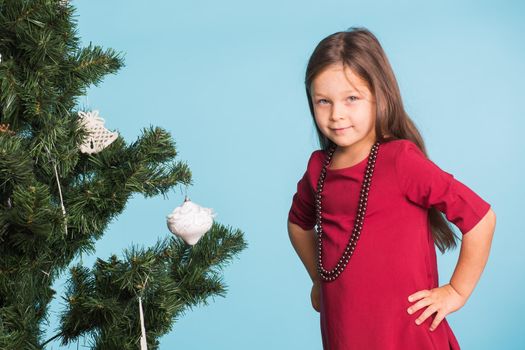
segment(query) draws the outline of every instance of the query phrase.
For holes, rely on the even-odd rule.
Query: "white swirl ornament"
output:
[[[174,209],[172,213],[167,216],[167,225],[170,231],[177,236],[181,237],[187,244],[192,245],[196,244],[200,239],[212,226],[215,214],[212,208],[205,208],[193,202],[187,197],[186,197],[182,205]]]

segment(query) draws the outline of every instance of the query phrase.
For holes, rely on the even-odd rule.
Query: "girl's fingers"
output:
[[[427,296],[430,295],[430,291],[428,290],[421,290],[409,296],[408,299],[411,302],[418,300]]]
[[[433,321],[430,327],[430,330],[433,331],[435,330],[440,323],[445,317],[445,313],[443,312],[438,312]]]
[[[429,329],[432,331],[436,329],[441,322],[449,313],[454,311],[461,307],[464,302],[463,301],[460,295],[450,291],[448,288],[453,288],[448,286],[444,286],[430,290],[422,290],[409,296],[409,301],[413,301],[424,298],[408,308],[407,313],[412,314],[423,307],[427,306],[423,313],[414,321],[418,325],[422,324],[429,317],[437,312]]]
[[[310,297],[311,295],[311,302],[313,307],[315,311],[320,312],[320,298],[319,287],[314,284],[313,288],[312,286]]]
[[[410,314],[412,314],[417,311],[423,307],[424,307],[431,304],[432,302],[433,301],[429,298],[425,298],[421,300],[419,300],[419,301],[408,308],[407,311]]]
[[[425,321],[428,317],[437,311],[437,307],[433,304],[431,304],[431,305],[427,307],[423,313],[415,320],[416,324],[419,325]]]

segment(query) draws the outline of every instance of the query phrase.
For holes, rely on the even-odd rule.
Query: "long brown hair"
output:
[[[420,149],[428,157],[423,139],[416,126],[405,111],[397,81],[387,57],[377,38],[368,29],[361,27],[352,27],[347,30],[334,33],[321,40],[312,53],[307,66],[305,77],[306,92],[309,106],[321,147],[325,151],[335,144],[322,133],[316,123],[310,88],[315,77],[328,66],[334,64],[341,64],[345,67],[349,67],[353,73],[357,75],[366,82],[376,101],[376,119],[375,128],[377,140],[383,142],[388,140],[405,139],[413,141]],[[449,223],[444,217],[442,213],[432,206],[429,210],[429,221],[434,242],[442,253],[451,248],[456,247],[456,239],[460,239],[454,233]]]

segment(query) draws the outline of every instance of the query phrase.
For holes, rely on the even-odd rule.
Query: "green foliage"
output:
[[[178,238],[165,239],[158,242],[155,247],[145,249],[133,248],[125,252],[125,258],[121,260],[114,255],[107,261],[98,259],[92,270],[80,266],[72,267],[66,298],[68,308],[62,316],[62,335],[65,344],[85,334],[91,338],[95,349],[137,349],[139,344],[140,324],[138,309],[138,296],[142,298],[149,349],[157,349],[159,337],[171,330],[172,324],[185,310],[200,303],[207,304],[207,298],[216,295],[225,296],[226,289],[220,276],[220,269],[246,246],[240,231],[235,232],[219,224],[214,224],[211,230],[193,247]]]
[[[104,233],[109,223],[123,211],[128,200],[135,192],[147,197],[164,195],[177,185],[192,185],[191,172],[184,162],[176,161],[176,144],[164,128],[149,126],[135,142],[128,144],[120,137],[99,154],[85,155],[78,150],[86,132],[80,127],[75,109],[79,97],[85,94],[89,86],[99,84],[105,75],[115,73],[124,65],[121,53],[90,44],[84,48],[79,47],[73,6],[57,0],[0,0],[0,124],[9,125],[9,130],[0,132],[0,349],[43,349],[49,341],[42,338],[48,315],[48,305],[55,296],[52,284],[81,253],[93,253],[95,243]],[[214,223],[212,229],[194,246],[187,245],[178,238],[163,239],[151,248],[134,247],[124,252],[123,259],[113,255],[108,261],[99,259],[92,269],[81,266],[71,268],[61,325],[55,338],[60,338],[64,344],[85,336],[92,340],[93,349],[137,349],[140,333],[137,296],[142,295],[149,346],[153,349],[158,346],[158,338],[169,331],[184,311],[214,295],[224,296],[226,289],[220,277],[220,269],[246,246],[240,231]],[[62,194],[66,215],[62,210],[60,196]]]

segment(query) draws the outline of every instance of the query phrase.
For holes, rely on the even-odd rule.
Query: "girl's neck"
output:
[[[359,163],[367,157],[370,153],[372,147],[375,141],[368,141],[363,143],[355,144],[350,146],[344,147],[337,146],[333,156],[332,164],[331,168],[338,168],[349,167]]]
[[[336,154],[349,161],[358,161],[362,159],[368,155],[374,144],[376,140],[369,140],[371,141],[361,142],[345,147],[337,146],[335,153]]]

